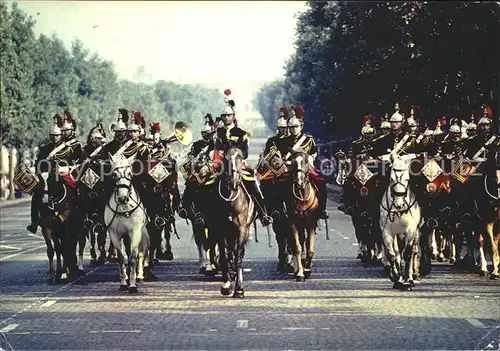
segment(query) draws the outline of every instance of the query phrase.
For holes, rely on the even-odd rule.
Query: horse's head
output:
[[[389,186],[391,191],[391,194],[394,199],[394,205],[397,210],[403,209],[405,205],[405,199],[408,194],[410,177],[410,170],[411,162],[414,157],[408,155],[398,156],[400,155],[391,154],[390,159],[391,165],[390,182]]]
[[[308,182],[308,178],[307,176],[310,170],[309,156],[305,152],[297,151],[292,154],[290,158],[290,162],[293,182],[300,188],[304,188]]]
[[[243,162],[243,152],[238,148],[232,147],[227,150],[225,154],[224,163],[225,168],[224,173],[226,174],[227,184],[232,190],[237,190],[240,184],[242,176]]]
[[[116,199],[118,204],[123,205],[127,204],[129,202],[132,183],[131,184],[133,174],[132,169],[132,164],[136,156],[134,155],[129,158],[120,155],[116,157],[109,154],[110,158],[112,167],[112,176],[115,183],[115,193]]]

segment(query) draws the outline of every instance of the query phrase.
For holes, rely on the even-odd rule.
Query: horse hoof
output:
[[[442,257],[438,257],[437,260],[439,262],[444,262],[444,258]]]
[[[307,279],[311,277],[311,271],[309,270],[305,271],[304,272],[304,277]]]
[[[104,265],[106,260],[107,259],[103,256],[100,256],[97,261],[97,265]]]
[[[246,297],[244,295],[244,291],[242,290],[240,291],[235,291],[233,295],[233,298],[242,298]]]
[[[450,258],[449,262],[452,266],[453,265],[458,261],[454,258]]]
[[[131,293],[138,293],[138,288],[136,286],[132,286],[128,288],[128,292]]]
[[[91,258],[90,262],[88,263],[92,266],[96,266],[97,265],[97,261],[96,258]]]
[[[138,278],[136,279],[137,283],[143,283],[144,281],[144,279],[140,278]]]
[[[358,253],[357,257],[355,258],[359,259],[363,259],[361,258],[363,257],[361,253]]]
[[[146,275],[144,279],[144,281],[149,282],[153,282],[158,280],[158,278],[151,272],[147,273],[146,274]]]
[[[77,269],[76,271],[76,275],[77,277],[81,277],[86,275],[85,271],[80,269]]]
[[[165,259],[168,261],[172,261],[174,258],[173,253],[171,251],[167,251],[165,254]]]
[[[231,292],[231,288],[222,288],[221,286],[221,294],[225,296],[229,296]]]
[[[206,267],[201,267],[199,270],[199,274],[204,275],[206,271]]]
[[[119,291],[124,291],[128,290],[128,286],[126,285],[120,285]]]
[[[401,289],[403,288],[403,284],[401,282],[397,281],[395,283],[394,281],[393,289]]]
[[[487,277],[488,276],[488,272],[486,271],[480,271],[479,274],[479,276],[483,277]]]
[[[297,276],[296,278],[296,282],[305,282],[305,276]]]
[[[490,277],[491,280],[498,280],[500,279],[500,275],[495,274],[491,274]]]

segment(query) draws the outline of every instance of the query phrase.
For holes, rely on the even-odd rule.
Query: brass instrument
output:
[[[186,146],[190,144],[192,144],[191,143],[193,139],[192,133],[188,126],[185,122],[179,121],[175,123],[174,130],[169,136],[168,136],[162,139],[163,144],[164,143],[170,143],[176,141],[180,142],[181,144]]]
[[[269,174],[273,173],[276,177],[281,175],[288,170],[285,164],[277,147],[273,144],[270,149],[267,155],[263,158],[261,158],[256,168],[256,172],[259,180],[266,178]]]

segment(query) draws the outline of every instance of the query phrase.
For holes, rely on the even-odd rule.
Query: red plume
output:
[[[160,124],[159,122],[155,122],[151,124],[151,134],[161,133],[160,132]]]
[[[226,89],[224,92],[225,95],[227,96],[231,95],[231,90],[230,89]]]
[[[371,114],[369,114],[364,116],[364,123],[365,125],[370,124],[375,120],[376,116]]]
[[[295,109],[296,117],[299,119],[303,119],[304,115],[304,110],[302,106],[297,106]]]
[[[492,119],[493,115],[493,112],[491,107],[487,105],[485,105],[484,108],[484,115],[491,119]]]
[[[134,120],[135,124],[140,125],[141,125],[142,121],[142,117],[140,112],[134,112],[133,117],[134,115]]]
[[[71,114],[69,110],[66,109],[64,112],[64,116],[66,116],[66,121],[71,124],[73,123],[73,119]]]
[[[280,108],[280,115],[282,114],[284,119],[288,119],[289,115],[288,117],[288,111],[286,107],[284,106]]]
[[[441,117],[440,121],[439,119],[440,126],[443,126],[447,124],[446,117],[442,116],[444,117]]]

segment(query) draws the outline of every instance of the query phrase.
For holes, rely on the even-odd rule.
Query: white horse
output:
[[[414,285],[413,275],[418,263],[418,249],[421,221],[421,211],[415,195],[411,190],[409,186],[411,160],[415,158],[415,155],[406,155],[400,156],[396,154],[390,154],[391,169],[389,186],[385,192],[380,207],[380,217],[379,222],[382,232],[384,243],[386,256],[390,264],[390,277],[394,284],[394,288],[410,290]],[[403,274],[401,260],[402,262],[401,254],[404,254],[405,269]]]
[[[143,275],[145,255],[149,247],[149,236],[146,229],[147,215],[143,204],[140,199],[137,191],[132,183],[132,166],[135,156],[128,158],[121,156],[115,157],[110,155],[112,167],[112,174],[115,181],[114,189],[105,209],[104,220],[112,242],[117,251],[118,259],[120,266],[120,290],[127,290],[131,293],[138,293],[137,280],[145,279]],[[127,257],[130,277],[129,282],[127,286],[127,272],[125,263]],[[125,246],[126,256],[123,254],[122,243],[122,238]],[[150,261],[146,256],[146,262]]]

